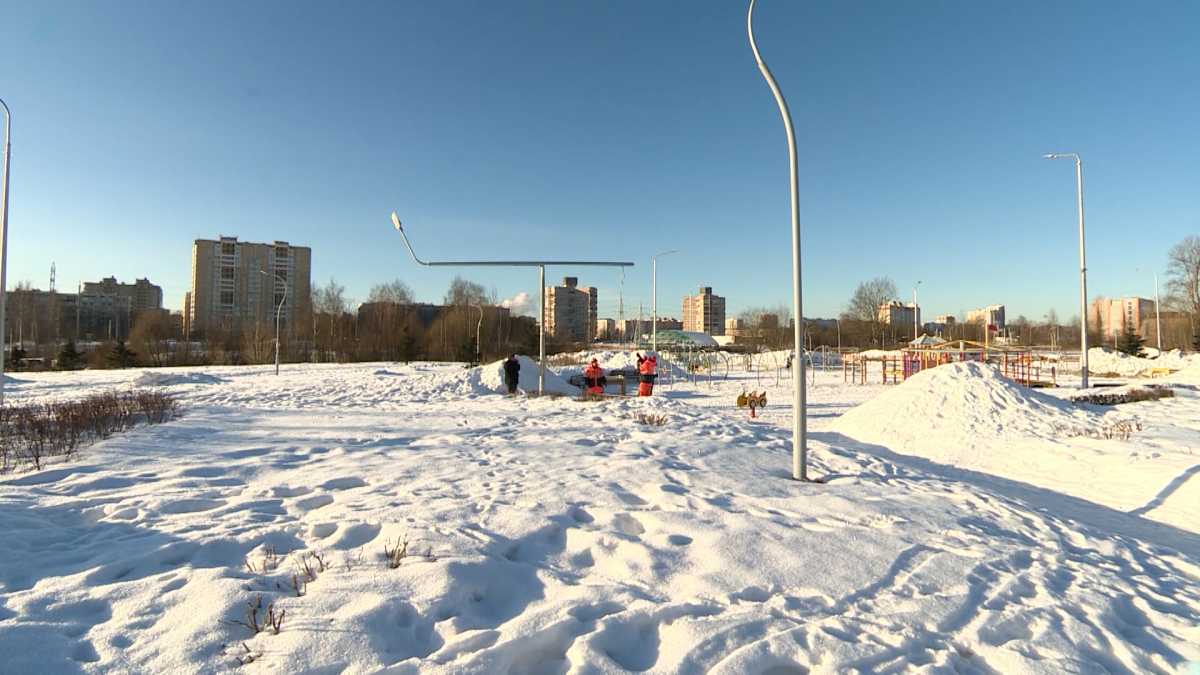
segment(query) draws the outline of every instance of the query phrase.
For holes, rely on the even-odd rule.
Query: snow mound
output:
[[[218,384],[224,382],[222,378],[209,374],[197,372],[176,373],[151,371],[145,371],[132,380],[132,384],[136,386],[159,387],[188,384]]]
[[[976,466],[985,458],[982,453],[1004,451],[1006,444],[1031,439],[1056,437],[1058,429],[1089,429],[1098,426],[1102,416],[1064,400],[1026,388],[1002,376],[995,366],[971,362],[944,365],[918,373],[900,385],[853,409],[831,424],[828,429],[863,442],[879,444],[896,450],[959,466]]]
[[[492,363],[448,374],[430,375],[413,384],[415,391],[410,392],[417,395],[434,396],[456,395],[461,396],[474,396],[508,393],[504,381],[503,359]],[[538,363],[527,356],[516,356],[520,366],[518,388],[526,392],[538,392]],[[580,392],[579,388],[572,385],[547,368],[545,378],[545,391],[549,392],[575,395]]]
[[[1147,376],[1149,370],[1165,368],[1175,371],[1193,368],[1200,368],[1200,355],[1185,355],[1178,349],[1160,353],[1156,358],[1144,358],[1132,356],[1106,348],[1092,348],[1088,350],[1089,372],[1093,374],[1115,373],[1120,376],[1128,377]]]
[[[580,373],[593,357],[606,373],[616,370],[632,370],[636,371],[638,354],[644,356],[656,352],[648,351],[643,352],[622,350],[590,350],[577,353],[581,363],[576,372]],[[685,369],[671,362],[663,354],[658,354],[658,360],[656,372],[661,375],[667,374],[677,377],[683,377],[686,373]]]

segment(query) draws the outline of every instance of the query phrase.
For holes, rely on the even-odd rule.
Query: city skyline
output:
[[[180,311],[187,288],[190,241],[220,234],[256,241],[282,240],[313,249],[313,286],[337,279],[351,299],[364,301],[371,286],[402,279],[422,302],[439,303],[454,273],[412,265],[386,215],[396,209],[416,246],[432,258],[577,258],[580,249],[638,264],[586,280],[600,290],[599,316],[617,317],[616,297],[623,294],[625,317],[651,305],[651,257],[678,247],[657,269],[660,313],[703,284],[729,298],[729,317],[749,307],[791,304],[786,147],[778,115],[748,50],[743,6],[524,3],[516,7],[375,5],[329,13],[317,3],[296,3],[284,17],[270,3],[238,8],[220,4],[189,6],[63,4],[13,6],[0,30],[0,62],[19,64],[0,85],[13,114],[8,287],[27,280],[44,289],[53,263],[61,290],[103,277],[148,278],[164,288],[164,306]],[[894,279],[903,303],[919,279],[923,313],[956,315],[997,302],[1035,321],[1054,309],[1064,324],[1079,313],[1075,177],[1068,163],[1043,160],[1045,153],[1078,152],[1082,159],[1088,237],[1089,303],[1099,297],[1153,297],[1152,269],[1165,276],[1167,249],[1197,229],[1197,170],[1187,159],[1199,148],[1187,112],[1196,108],[1200,48],[1187,29],[1200,21],[1200,7],[1178,1],[1137,7],[1101,2],[1077,8],[1020,2],[998,6],[896,6],[850,2],[827,6],[769,2],[758,7],[758,41],[794,111],[799,139],[806,317],[833,317],[861,282],[880,276]],[[508,299],[539,296],[536,273],[491,270],[463,275]]]

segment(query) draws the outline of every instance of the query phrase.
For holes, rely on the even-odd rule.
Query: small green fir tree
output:
[[[1145,357],[1144,342],[1142,337],[1134,330],[1132,326],[1126,326],[1125,331],[1120,340],[1117,346],[1118,351],[1132,356],[1141,357]]]
[[[59,369],[70,370],[76,369],[83,359],[84,353],[77,351],[76,346],[73,340],[68,340],[59,353],[57,358]]]
[[[26,351],[19,346],[13,346],[6,358],[5,369],[11,371],[17,371],[22,369],[23,365],[23,360],[26,356]]]
[[[110,362],[116,364],[118,368],[127,368],[135,365],[135,359],[137,354],[126,347],[124,341],[118,341],[114,346],[109,358]]]
[[[408,363],[417,358],[418,353],[417,346],[417,342],[414,336],[410,333],[406,327],[398,341],[397,350],[397,356],[399,360]]]

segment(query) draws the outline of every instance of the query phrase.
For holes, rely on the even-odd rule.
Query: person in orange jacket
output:
[[[645,358],[638,354],[639,385],[638,390],[638,396],[652,396],[653,384],[657,376],[655,372],[657,360],[656,355],[648,354]]]
[[[590,364],[584,371],[584,380],[589,394],[604,394],[605,375],[603,371],[598,364],[597,359],[593,358]]]

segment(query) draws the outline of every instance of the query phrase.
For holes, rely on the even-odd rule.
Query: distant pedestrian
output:
[[[597,359],[593,358],[584,372],[584,381],[589,394],[603,394],[606,379],[603,371],[598,364]]]
[[[520,364],[514,353],[503,362],[505,384],[509,395],[516,395],[519,379]]]
[[[638,358],[639,380],[638,396],[652,396],[653,384],[657,376],[655,372],[657,359],[656,355],[650,354],[643,358],[639,353]]]

